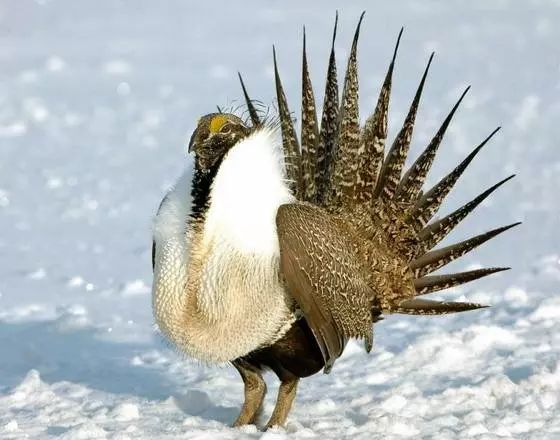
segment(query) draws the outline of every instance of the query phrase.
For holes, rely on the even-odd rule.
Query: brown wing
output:
[[[356,241],[351,232],[342,224],[334,219],[321,208],[308,204],[299,203],[280,206],[276,217],[281,256],[280,267],[287,290],[300,307],[317,341],[325,361],[325,372],[329,372],[335,360],[341,355],[347,341],[350,337],[365,338],[368,350],[372,344],[372,307],[373,293],[364,280],[364,271],[357,257]]]

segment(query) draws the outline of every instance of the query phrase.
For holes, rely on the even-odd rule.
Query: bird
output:
[[[322,111],[319,117],[309,73],[304,29],[302,65],[301,133],[298,137],[279,74],[276,52],[273,47],[274,74],[278,116],[270,118],[257,108],[239,74],[247,116],[219,111],[200,117],[187,148],[194,157],[193,169],[184,173],[162,201],[154,220],[152,254],[153,277],[152,304],[155,321],[162,334],[182,353],[209,364],[232,364],[238,371],[244,384],[244,403],[233,427],[258,423],[266,390],[263,372],[271,369],[280,380],[276,405],[265,428],[285,425],[301,379],[320,372],[329,373],[351,339],[361,340],[367,353],[373,349],[373,325],[388,314],[437,315],[476,310],[487,306],[475,303],[428,300],[425,295],[475,280],[510,268],[494,267],[447,274],[431,273],[520,223],[503,226],[449,246],[436,247],[475,208],[513,176],[504,178],[449,214],[432,221],[445,198],[469,164],[500,128],[493,130],[464,160],[428,190],[424,182],[452,119],[469,89],[463,92],[425,149],[405,172],[404,167],[425,82],[434,54],[430,57],[402,125],[392,143],[386,147],[388,132],[388,113],[394,67],[403,29],[399,33],[374,111],[361,126],[358,105],[357,47],[363,13],[355,30],[340,94],[334,48],[338,23],[337,12],[332,37]]]

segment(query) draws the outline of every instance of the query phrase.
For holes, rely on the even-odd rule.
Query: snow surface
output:
[[[560,439],[560,214],[558,192],[560,185],[560,28],[560,3],[553,0],[445,2],[407,0],[400,2],[269,1],[225,2],[138,1],[4,0],[0,3],[0,306],[0,438],[118,439],[229,438],[329,438],[388,439],[396,438]],[[473,86],[447,137],[429,180],[433,183],[499,123],[505,127],[470,168],[442,211],[447,212],[513,171],[519,175],[479,208],[446,243],[519,219],[525,223],[453,265],[452,269],[511,264],[513,270],[437,296],[492,303],[492,308],[451,317],[423,318],[392,316],[376,325],[376,344],[371,356],[352,343],[329,376],[319,375],[303,381],[287,427],[262,433],[254,427],[228,428],[241,408],[242,384],[232,367],[208,367],[182,357],[167,347],[153,327],[150,303],[150,222],[162,195],[185,165],[185,145],[198,116],[214,110],[216,104],[237,106],[240,96],[236,72],[243,71],[251,93],[270,104],[273,96],[271,44],[276,42],[285,88],[293,104],[299,98],[301,30],[306,23],[311,67],[320,100],[334,12],[338,7],[341,15],[337,50],[342,68],[359,11],[368,9],[360,43],[362,109],[372,108],[400,26],[406,26],[395,74],[390,129],[395,134],[431,50],[437,51],[420,112],[412,150],[413,157],[428,140],[464,86]],[[264,413],[271,413],[276,386],[271,386]]]

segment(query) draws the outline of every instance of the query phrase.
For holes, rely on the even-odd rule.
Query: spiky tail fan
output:
[[[429,223],[454,185],[469,164],[499,129],[495,130],[485,139],[456,167],[431,188],[423,193],[422,187],[447,129],[460,104],[470,87],[465,89],[427,146],[408,170],[402,173],[411,141],[416,115],[427,76],[434,54],[430,57],[401,129],[385,155],[389,101],[396,56],[403,29],[399,33],[391,61],[374,111],[362,128],[359,124],[358,95],[357,50],[362,14],[353,38],[340,103],[334,47],[338,18],[336,17],[329,60],[321,121],[319,127],[312,85],[308,69],[304,32],[302,78],[301,146],[299,145],[288,104],[283,90],[274,50],[274,68],[279,115],[288,176],[298,199],[316,204],[331,211],[350,210],[358,204],[370,204],[372,213],[384,221],[382,227],[389,231],[397,219],[404,219],[405,225],[394,245],[401,246],[400,253],[406,255],[408,266],[414,275],[414,286],[417,298],[398,298],[386,311],[409,314],[443,314],[476,309],[484,306],[472,303],[431,301],[418,296],[460,285],[509,268],[497,267],[440,275],[430,274],[519,223],[498,228],[444,248],[432,249],[489,195],[514,176],[505,178],[450,214],[436,221]],[[261,123],[242,82],[243,90],[253,125]]]

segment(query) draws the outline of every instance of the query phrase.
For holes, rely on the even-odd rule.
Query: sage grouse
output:
[[[432,56],[427,65],[403,125],[385,156],[388,110],[392,74],[402,29],[373,114],[360,127],[358,109],[357,47],[360,23],[353,39],[340,101],[334,50],[335,25],[320,125],[309,76],[304,37],[301,136],[298,141],[274,57],[279,122],[264,121],[241,80],[248,111],[247,121],[222,111],[202,117],[190,140],[189,151],[194,153],[194,171],[185,173],[164,198],[155,219],[153,242],[153,310],[158,327],[174,346],[188,355],[208,363],[233,363],[245,384],[245,401],[234,426],[255,423],[267,389],[261,372],[271,368],[281,380],[277,402],[267,427],[284,424],[296,393],[297,381],[320,371],[329,372],[351,338],[363,339],[366,351],[372,348],[373,324],[385,314],[440,315],[485,307],[475,303],[434,301],[422,298],[426,294],[455,286],[507,269],[490,268],[443,275],[428,275],[514,225],[504,226],[450,246],[432,249],[487,196],[512,177],[505,178],[453,213],[429,223],[460,175],[497,130],[481,142],[455,169],[424,193],[421,188],[448,126],[467,90],[462,94],[429,144],[407,171],[402,173],[411,139],[416,114]]]

